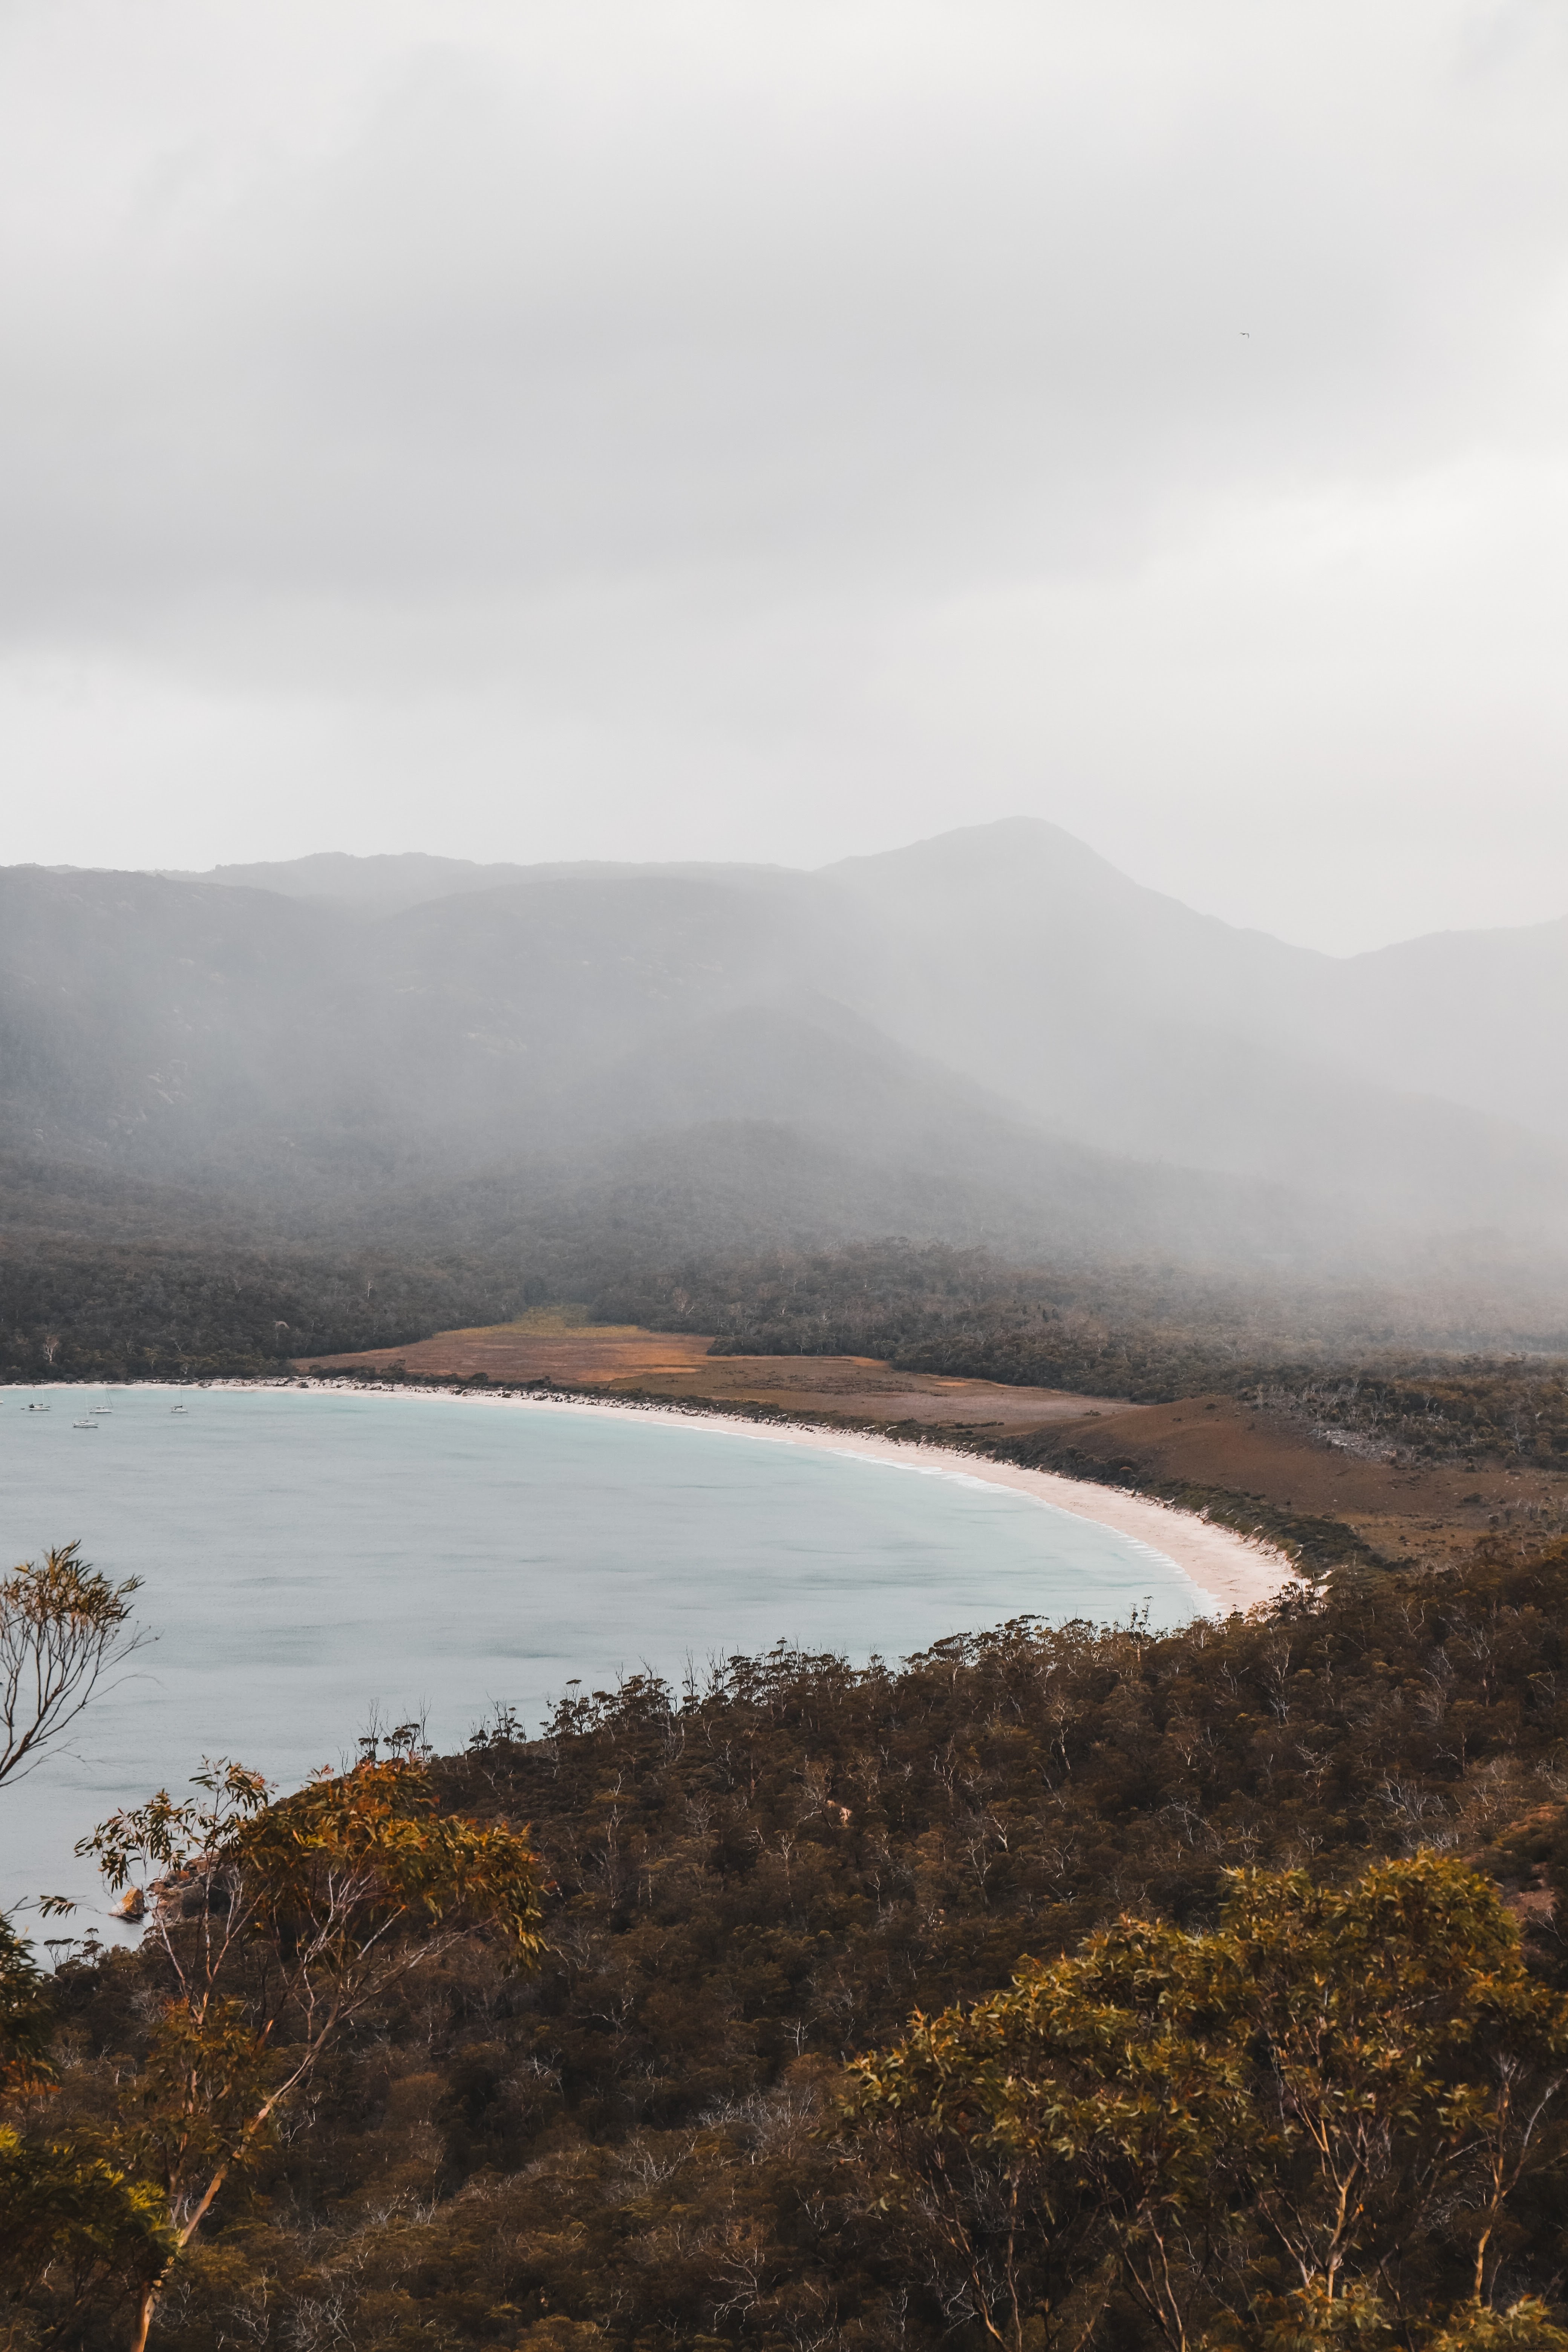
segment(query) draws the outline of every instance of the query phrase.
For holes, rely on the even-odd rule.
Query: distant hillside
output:
[[[860,966],[850,1001],[900,1039],[994,1087],[1036,1116],[1106,1149],[1342,1192],[1424,1222],[1557,1223],[1568,1125],[1568,923],[1421,941],[1373,955],[1340,961],[1226,925],[1134,883],[1056,827],[1017,819],[829,868],[822,878],[853,898],[879,952]]]
[[[899,1233],[1010,1249],[1354,1268],[1448,1247],[1470,1262],[1561,1253],[1568,1243],[1568,1146],[1563,1135],[1568,925],[1426,941],[1342,962],[1229,927],[1137,886],[1053,826],[1016,820],[809,874],[743,866],[490,868],[427,857],[320,857],[198,877],[15,868],[0,870],[0,1150],[115,1184],[165,1186],[316,1231],[370,1222],[432,1234],[517,1218],[601,1216],[684,1247]]]
[[[230,887],[258,888],[358,914],[385,915],[440,898],[468,894],[547,876],[596,875],[601,877],[648,872],[673,877],[777,872],[774,868],[716,867],[678,863],[647,868],[608,863],[531,866],[502,862],[486,864],[414,852],[358,856],[340,852],[323,852],[291,860],[223,865],[202,873],[164,869],[164,878],[206,882]]]

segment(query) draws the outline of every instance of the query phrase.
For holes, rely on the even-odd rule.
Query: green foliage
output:
[[[46,2088],[53,2076],[47,2052],[54,2017],[47,1981],[32,1958],[30,1948],[4,1916],[0,1914],[0,2097],[23,2095]]]
[[[533,1959],[540,1948],[537,1874],[528,1842],[508,1828],[437,1812],[427,1770],[405,1754],[319,1776],[297,1794],[271,1803],[262,1776],[230,1761],[208,1766],[194,1783],[202,1795],[179,1804],[165,1791],[104,1823],[78,1851],[96,1856],[111,1890],[150,1878],[153,1898],[152,1937],[162,1956],[168,1993],[129,2096],[142,2116],[133,2139],[138,2162],[158,2179],[187,2243],[233,2165],[247,2159],[286,2100],[299,2092],[336,2037],[402,1979],[477,1929],[498,1932],[516,1962]]]
[[[1283,1391],[1263,1385],[1260,1398],[1322,1431],[1331,1431],[1383,1457],[1408,1462],[1482,1461],[1509,1467],[1559,1466],[1568,1463],[1568,1370],[1560,1360],[1476,1358],[1456,1364],[1431,1363],[1424,1369],[1373,1366],[1335,1380],[1307,1381]]]
[[[148,2183],[130,2178],[113,2162],[89,2147],[25,2141],[14,2131],[0,2129],[0,2286],[15,2310],[37,2307],[46,2283],[53,2289],[43,2307],[58,2321],[93,2302],[122,2305],[163,2280],[175,2247],[163,2200]]]
[[[1384,2352],[1396,2341],[1394,2326],[1384,2298],[1363,2281],[1352,2280],[1338,2294],[1331,2294],[1321,2280],[1279,2297],[1262,2292],[1258,2298],[1256,2327],[1249,2332],[1259,2352]],[[1222,2323],[1215,2332],[1215,2342],[1228,2351],[1246,2340]]]
[[[1381,2297],[1427,2306],[1459,2246],[1468,2248],[1479,2304],[1505,2205],[1529,2168],[1561,2164],[1565,2149],[1551,2112],[1568,2069],[1568,2003],[1525,1971],[1517,1928],[1492,1885],[1456,1861],[1424,1853],[1375,1866],[1344,1888],[1316,1885],[1304,1872],[1235,1874],[1218,1927],[1200,1936],[1126,1918],[1062,1961],[1025,1964],[1007,1992],[916,2024],[903,2044],[852,2066],[851,2117],[887,2147],[900,2209],[948,2273],[950,2308],[967,2301],[990,2335],[1022,2352],[1032,2313],[1085,2342],[1112,2280],[1173,2347],[1206,2331],[1234,2341],[1357,2340],[1382,2327]],[[1275,2282],[1296,2283],[1282,2309]]]
[[[516,1961],[532,1960],[541,1950],[537,1874],[527,1841],[509,1828],[438,1811],[432,1777],[418,1758],[396,1755],[385,1759],[367,1757],[347,1773],[322,1772],[295,1795],[249,1811],[229,1842],[236,1885],[254,1891],[250,1931],[311,1953],[311,1966],[343,1975],[397,1937],[418,1937],[424,1951],[437,1930],[451,1932],[481,1925],[500,1934]]]
[[[173,1245],[162,1237],[93,1240],[28,1233],[0,1241],[0,1381],[276,1375],[292,1358],[403,1344],[439,1329],[503,1320],[527,1304],[533,1288],[511,1253],[487,1258],[464,1249],[396,1251],[363,1244],[313,1244],[290,1237],[259,1248],[253,1240],[212,1235]]]
[[[232,1762],[209,1765],[194,1784],[199,1795],[178,1803],[166,1791],[112,1818],[78,1849],[96,1856],[111,1888],[148,1878],[152,1906],[145,2022],[137,2056],[117,2055],[111,2116],[96,2119],[127,2172],[104,2168],[89,2140],[8,2147],[16,2240],[0,2259],[0,2281],[23,2301],[88,2252],[99,2265],[90,2277],[131,2277],[131,2239],[144,2249],[135,2284],[139,2347],[145,2341],[172,2258],[190,2245],[230,2177],[272,2142],[282,2113],[357,2021],[410,1977],[485,1931],[498,1934],[513,1968],[539,1952],[537,1871],[526,1840],[507,1827],[439,1812],[424,1762],[408,1751],[318,1779],[275,1804],[261,1776]]]
[[[1462,2308],[1431,2342],[1426,2352],[1568,2352],[1568,2333],[1553,2322],[1546,2306],[1538,2297],[1524,2297],[1501,2311],[1479,2305]]]
[[[436,1245],[419,1219],[328,1235],[221,1228],[193,1201],[188,1239],[171,1245],[167,1202],[159,1220],[79,1202],[71,1231],[55,1232],[36,1205],[0,1243],[0,1381],[277,1374],[292,1358],[404,1346],[441,1329],[506,1321],[545,1298],[588,1299],[598,1320],[717,1335],[717,1353],[849,1353],[885,1358],[901,1369],[1156,1402],[1207,1391],[1256,1399],[1372,1451],[1406,1457],[1551,1465],[1568,1462],[1568,1333],[1500,1328],[1493,1304],[1429,1284],[1407,1296],[1350,1284],[1265,1282],[1160,1266],[1063,1262],[1022,1267],[986,1252],[891,1240],[738,1257],[679,1249],[605,1206],[580,1216],[483,1202],[481,1194]],[[678,1232],[677,1204],[667,1203],[662,1223]]]

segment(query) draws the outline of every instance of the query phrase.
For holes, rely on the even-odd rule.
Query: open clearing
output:
[[[634,1327],[563,1327],[557,1317],[531,1316],[508,1325],[445,1333],[406,1347],[300,1360],[301,1370],[374,1371],[401,1365],[416,1377],[465,1379],[479,1373],[499,1385],[552,1381],[557,1386],[679,1401],[769,1404],[795,1412],[888,1423],[916,1422],[931,1431],[971,1428],[1009,1434],[1088,1415],[1136,1412],[1121,1402],[988,1382],[905,1373],[872,1359],[850,1357],[710,1356],[708,1336],[658,1334]]]

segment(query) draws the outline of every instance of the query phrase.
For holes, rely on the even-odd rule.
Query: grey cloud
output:
[[[332,703],[298,739],[340,841],[384,846],[365,788],[388,709],[435,697],[473,762],[426,845],[524,856],[574,852],[529,800],[498,803],[494,776],[548,766],[566,729],[586,828],[634,834],[645,792],[673,793],[682,850],[816,857],[1029,799],[1115,848],[1208,761],[1213,823],[1250,804],[1258,772],[1227,735],[1239,678],[1282,671],[1273,757],[1284,836],[1305,823],[1312,760],[1289,751],[1303,652],[1362,597],[1345,675],[1317,664],[1342,730],[1378,736],[1407,704],[1427,622],[1401,607],[1398,506],[1497,453],[1548,485],[1563,475],[1563,28],[1522,5],[1260,10],[1229,0],[1086,5],[492,6],[445,7],[237,13],[68,7],[75,45],[25,10],[0,31],[0,168],[10,386],[0,457],[0,636],[18,681],[0,714],[23,751],[58,724],[26,667],[39,656],[122,667],[164,700],[256,701]],[[166,838],[153,729],[121,771],[149,828],[147,862],[315,848],[320,836]],[[1350,515],[1342,596],[1331,553],[1297,587],[1276,562],[1314,501]],[[1568,748],[1554,690],[1536,682],[1522,792]],[[1531,551],[1503,590],[1521,625],[1563,583],[1551,550]],[[1121,658],[1120,695],[1166,715],[1149,735],[1085,699],[1082,677]],[[1439,706],[1469,619],[1451,594],[1432,628]],[[960,618],[990,599],[1006,607],[987,643],[1016,646],[999,683]],[[1179,677],[1161,671],[1173,613],[1189,616],[1198,649]],[[1437,782],[1460,833],[1473,823],[1458,765]],[[803,762],[795,831],[778,804],[790,760]],[[1390,776],[1386,805],[1408,816],[1410,782]],[[889,681],[920,671],[901,714]]]

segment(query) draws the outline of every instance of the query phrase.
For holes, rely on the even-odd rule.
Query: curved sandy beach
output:
[[[1177,1567],[1220,1615],[1268,1601],[1297,1575],[1287,1555],[1200,1517],[1142,1496],[1055,1474],[1035,1471],[942,1447],[908,1444],[825,1429],[787,1433],[750,1433],[826,1446],[829,1450],[873,1455],[900,1466],[925,1469],[937,1475],[962,1475],[1012,1488],[1050,1507],[1102,1525],[1151,1549]]]
[[[514,1411],[608,1415],[633,1421],[657,1417],[680,1426],[726,1433],[756,1443],[809,1447],[865,1458],[927,1475],[1000,1485],[1029,1496],[1045,1507],[1104,1526],[1160,1557],[1189,1581],[1210,1611],[1220,1615],[1268,1602],[1296,1578],[1289,1557],[1272,1547],[1142,1496],[1047,1472],[1026,1469],[948,1446],[906,1442],[822,1424],[773,1423],[670,1403],[508,1391],[391,1384],[399,1395]],[[245,1390],[304,1385],[294,1380],[269,1381],[217,1379],[191,1384],[198,1388]],[[308,1386],[353,1391],[364,1384],[352,1381],[316,1380]],[[163,1388],[185,1385],[152,1381],[110,1382],[114,1388]],[[76,1384],[30,1383],[37,1391],[64,1391]]]
[[[804,1446],[877,1460],[903,1469],[1003,1486],[1029,1496],[1044,1506],[1103,1526],[1148,1549],[1184,1576],[1214,1613],[1224,1614],[1267,1602],[1296,1578],[1286,1554],[1192,1514],[1131,1493],[1047,1472],[1026,1469],[945,1446],[904,1442],[825,1425],[793,1423],[782,1426],[670,1404],[525,1392],[411,1386],[395,1390],[399,1394],[514,1410],[592,1414],[642,1420],[655,1416],[681,1425],[734,1434],[757,1443]],[[311,1386],[356,1388],[360,1382],[327,1381]],[[247,1387],[270,1383],[214,1381],[211,1386]]]

